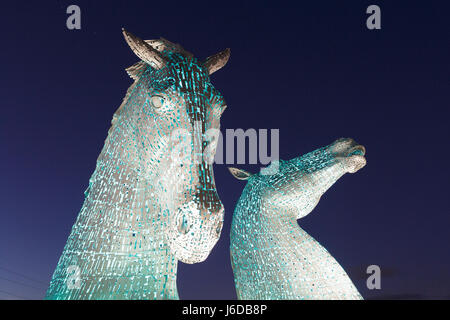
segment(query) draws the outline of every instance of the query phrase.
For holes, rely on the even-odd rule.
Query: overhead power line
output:
[[[48,285],[48,283],[38,280],[32,278],[28,276],[12,270],[2,267],[0,267],[0,269],[5,271],[19,276],[23,278],[34,282],[39,283],[46,286]]]
[[[0,289],[0,293],[3,293],[16,298],[27,300],[33,300],[33,299],[18,295],[5,291]]]
[[[3,280],[13,283],[32,288],[36,290],[41,290],[39,291],[45,290],[45,289],[41,287],[42,288],[37,287],[27,284],[21,282],[6,278],[0,276],[0,280]]]

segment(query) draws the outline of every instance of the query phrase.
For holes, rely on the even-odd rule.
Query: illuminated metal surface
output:
[[[178,260],[188,263],[196,263],[205,260],[220,236],[223,218],[223,207],[216,191],[212,166],[204,161],[181,161],[172,153],[173,131],[183,129],[191,135],[191,141],[202,140],[205,132],[210,129],[219,129],[221,112],[225,109],[225,103],[220,93],[211,84],[209,75],[224,66],[230,54],[228,49],[207,59],[203,64],[179,46],[164,39],[143,41],[124,30],[125,39],[133,51],[142,60],[126,70],[135,81],[128,90],[123,102],[114,115],[110,129],[85,195],[85,200],[65,246],[47,292],[46,299],[177,299],[176,277]],[[194,158],[194,143],[190,143],[190,154]],[[194,125],[201,127],[194,130]]]
[[[358,145],[351,139],[340,139],[330,145],[289,161],[279,161],[279,170],[272,175],[250,174],[242,170],[230,168],[231,173],[240,180],[249,180],[238,202],[233,217],[230,250],[237,294],[239,299],[363,299],[344,270],[325,248],[299,227],[296,220],[309,214],[319,202],[321,196],[340,178],[347,172],[356,172],[366,164],[364,147]]]

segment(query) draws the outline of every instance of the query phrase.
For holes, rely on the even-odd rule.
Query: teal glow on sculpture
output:
[[[363,299],[344,270],[325,248],[298,226],[297,220],[309,214],[317,204],[324,193],[339,179],[346,173],[354,173],[366,165],[364,147],[355,143],[353,139],[339,139],[330,145],[289,161],[280,161],[272,163],[268,170],[271,174],[252,174],[240,169],[230,168],[231,173],[238,179],[248,181],[234,211],[231,232],[230,253],[238,299]]]
[[[141,60],[126,70],[134,82],[128,90],[122,104],[113,116],[112,124],[85,194],[85,201],[73,227],[58,263],[46,295],[46,299],[178,299],[176,284],[177,262],[197,263],[205,260],[218,240],[222,229],[223,207],[216,190],[212,165],[205,161],[193,161],[195,141],[203,141],[203,134],[210,129],[219,129],[221,115],[226,106],[221,95],[210,82],[210,75],[224,66],[230,55],[229,49],[212,56],[201,62],[180,46],[164,39],[144,41],[124,30],[125,39],[132,50]],[[173,133],[178,130],[188,133],[190,141],[180,155],[173,153],[174,137]],[[206,143],[199,146],[203,149],[207,147]],[[210,152],[216,148],[208,146]]]

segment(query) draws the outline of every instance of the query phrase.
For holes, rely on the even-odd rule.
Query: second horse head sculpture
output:
[[[257,174],[253,175],[245,171],[230,167],[231,173],[238,179],[248,181],[235,209],[232,222],[230,252],[238,299],[361,299],[361,296],[344,270],[325,248],[298,226],[297,220],[309,214],[317,204],[324,193],[339,179],[346,173],[354,173],[366,165],[364,146],[358,145],[353,139],[340,139],[329,145],[289,161],[280,161],[271,165],[275,168],[270,175]]]

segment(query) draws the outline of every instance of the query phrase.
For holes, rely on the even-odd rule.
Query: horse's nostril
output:
[[[215,229],[216,236],[220,236],[221,231],[223,226],[223,220],[220,220]]]
[[[364,156],[366,152],[365,147],[361,145],[357,145],[353,147],[348,151],[347,157],[349,157],[355,155],[359,155]]]
[[[179,217],[178,226],[178,230],[181,234],[185,234],[189,231],[190,227],[189,223],[190,223],[186,214],[183,214],[183,215]]]
[[[212,229],[213,236],[218,237],[216,238],[220,237],[221,231],[222,231],[223,223],[224,208],[223,205],[221,205],[219,210],[213,214],[217,217],[218,220],[214,227],[213,225],[213,231]]]

